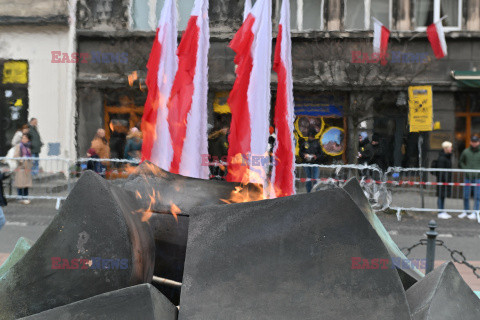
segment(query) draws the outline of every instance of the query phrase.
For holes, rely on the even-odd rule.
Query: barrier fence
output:
[[[437,209],[439,192],[445,196],[445,212],[463,212],[464,202],[464,196],[469,195],[478,201],[477,205],[473,207],[473,200],[470,200],[470,209],[466,212],[476,212],[480,210],[480,170],[413,168],[390,167],[384,172],[375,166],[351,165],[331,165],[295,164],[295,182],[297,193],[304,193],[307,189],[319,190],[336,186],[341,186],[352,177],[357,178],[375,210],[380,210],[388,208],[396,210],[439,212],[444,210]],[[82,158],[74,160],[53,157],[45,158],[12,158],[0,157],[0,166],[13,173],[10,178],[3,181],[7,198],[20,200],[49,199],[57,200],[57,204],[66,198],[83,171],[89,169],[94,171],[109,180],[126,178],[132,173],[139,162],[134,160],[114,159],[102,159]],[[31,168],[32,178],[32,185],[28,191],[28,195],[18,193],[15,182],[15,176],[26,166]],[[227,164],[220,162],[209,164],[210,178],[224,180],[227,172]],[[266,175],[270,176],[272,167],[268,167]],[[38,173],[35,168],[38,161]]]

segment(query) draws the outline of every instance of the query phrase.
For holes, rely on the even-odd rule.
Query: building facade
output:
[[[72,63],[52,63],[52,51],[67,52],[73,52],[75,48],[74,36],[75,28],[71,18],[71,10],[68,1],[41,0],[37,1],[20,0],[15,2],[2,0],[0,6],[0,156],[4,156],[11,146],[11,140],[18,127],[27,123],[30,118],[34,117],[39,120],[39,129],[44,145],[40,157],[57,156],[70,158],[76,156],[75,139],[75,115],[76,111],[75,94],[75,73],[76,65]]]
[[[442,140],[453,141],[457,152],[468,146],[469,137],[480,130],[480,93],[475,84],[480,66],[480,0],[291,0],[293,69],[297,140],[301,139],[314,129],[315,137],[328,140],[329,136],[341,137],[338,144],[324,149],[330,156],[326,162],[356,162],[358,134],[362,130],[370,134],[378,133],[383,139],[388,166],[419,166],[419,149],[425,164],[439,151]],[[77,52],[89,54],[88,62],[77,64],[76,87],[77,98],[76,139],[78,156],[84,155],[97,128],[105,128],[109,136],[124,137],[126,131],[140,122],[147,91],[145,84],[146,65],[155,34],[154,30],[163,4],[162,0],[115,0],[97,1],[79,0],[77,4]],[[242,23],[243,1],[231,0],[210,0],[211,45],[209,55],[209,123],[214,129],[226,125],[224,102],[235,80],[234,52],[227,45]],[[438,122],[435,131],[411,134],[408,121],[408,87],[415,85],[432,86],[434,122]],[[372,20],[374,16],[391,30],[387,62],[376,61],[372,53]],[[434,56],[425,32],[427,26],[443,16],[449,55],[438,61]],[[182,0],[177,2],[180,16],[179,30],[184,29],[194,0]],[[274,31],[279,17],[280,0],[272,0]],[[276,75],[272,71],[272,107],[275,100]]]

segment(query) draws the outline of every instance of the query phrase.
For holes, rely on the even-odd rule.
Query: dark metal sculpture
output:
[[[375,259],[389,261],[390,256],[376,232],[347,193],[341,189],[337,189],[257,202],[198,208],[191,213],[179,319],[379,319],[410,320],[410,314],[404,290],[396,271],[388,265],[383,269],[356,268],[352,258],[366,259],[371,262]]]
[[[452,262],[448,262],[439,267],[428,274],[421,280],[415,284],[406,292],[413,320],[454,320],[458,319],[467,320],[476,320],[480,319],[480,301],[473,291],[464,281]]]
[[[177,320],[178,309],[172,304],[150,284],[143,284],[101,294],[90,298],[52,309],[23,319],[27,320],[50,320],[54,319],[71,320],[130,320],[134,319],[143,320]]]
[[[154,242],[150,225],[141,221],[142,216],[133,194],[112,185],[93,172],[85,172],[65,202],[61,210],[37,241],[21,260],[11,268],[0,280],[0,319],[11,319],[33,314],[121,288],[152,281],[154,258]]]
[[[398,272],[404,286],[405,290],[424,277],[423,273],[411,263],[409,261],[393,240],[373,210],[364,194],[362,189],[357,179],[352,177],[343,187],[343,188],[350,196],[359,208],[375,230],[385,246],[386,246],[391,258],[396,258],[403,262],[401,267],[396,266],[397,272]],[[408,264],[407,268],[402,266]]]

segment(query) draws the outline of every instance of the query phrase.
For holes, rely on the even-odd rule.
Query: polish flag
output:
[[[244,22],[230,43],[230,47],[235,51],[236,79],[228,100],[232,115],[229,138],[228,163],[228,172],[227,181],[264,183],[266,179],[265,167],[268,156],[269,115],[270,109],[271,48],[272,44],[271,11],[271,0],[257,0]],[[245,159],[252,159],[246,162]]]
[[[290,32],[290,6],[288,0],[283,0],[281,10],[278,35],[276,45],[273,69],[278,75],[277,97],[276,100],[274,122],[276,129],[276,144],[274,150],[274,155],[275,163],[272,173],[272,181],[276,197],[288,196],[295,193],[294,185],[295,153],[294,138],[293,134],[294,112],[293,86],[292,71],[291,41]]]
[[[252,7],[251,0],[245,0],[244,9],[243,17],[243,21],[245,21],[247,17],[250,12]]]
[[[166,0],[164,4],[147,66],[148,70],[146,81],[148,89],[148,93],[141,124],[141,128],[143,133],[142,160],[148,160],[165,170],[169,170],[173,152],[167,120],[168,112],[167,103],[177,69],[177,59],[176,55],[177,43],[177,13],[175,0]]]
[[[196,178],[208,179],[208,166],[202,165],[202,155],[208,154],[207,121],[208,66],[209,34],[208,0],[195,0],[193,9],[186,29],[177,50],[178,60],[178,68],[168,102],[168,114],[167,118],[173,151],[170,167],[170,172]]]
[[[386,63],[385,56],[387,52],[390,32],[380,21],[372,17],[374,30],[373,45],[373,52],[380,55],[380,59],[382,60],[382,64]]]
[[[432,48],[437,59],[440,59],[447,56],[447,47],[442,22],[443,18],[441,20],[428,26],[427,31],[428,40],[430,41]]]

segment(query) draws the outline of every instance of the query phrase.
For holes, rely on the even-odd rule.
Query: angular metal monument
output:
[[[386,246],[391,258],[397,258],[402,262],[402,268],[396,267],[405,289],[405,290],[411,287],[415,283],[424,277],[423,273],[416,268],[397,246],[373,210],[367,198],[366,198],[360,185],[356,178],[352,178],[342,187],[350,196],[359,208],[375,230],[385,246]],[[409,267],[403,267],[406,263]]]
[[[38,314],[24,318],[26,320],[50,320],[54,319],[69,320],[164,320],[177,320],[178,309],[172,304],[159,292],[151,284],[142,284],[105,293],[83,300],[42,312]]]
[[[154,241],[150,226],[141,220],[133,193],[128,192],[112,185],[93,172],[86,172],[77,183],[58,214],[37,241],[23,257],[0,278],[0,319],[12,319],[30,315],[107,292],[134,285],[152,281],[154,261]]]
[[[480,300],[467,284],[464,281],[452,262],[448,262],[435,269],[414,285],[406,292],[413,320],[435,320],[439,319],[444,320],[476,320],[480,319]]]
[[[352,262],[352,258],[389,260],[390,256],[380,238],[357,206],[344,190],[336,189],[264,201],[198,208],[191,214],[179,319],[289,319],[411,319],[405,293],[397,272],[388,265],[383,269],[357,269]]]

